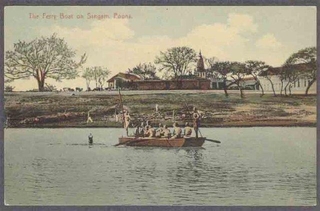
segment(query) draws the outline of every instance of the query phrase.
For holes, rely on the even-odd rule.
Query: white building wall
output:
[[[309,82],[308,83],[308,79],[303,78],[299,78],[293,85],[292,83],[291,91],[293,94],[296,93],[303,93],[305,92]],[[272,87],[270,81],[264,77],[258,77],[259,80],[261,85],[266,92],[272,92]],[[281,82],[279,76],[273,75],[275,76],[270,76],[270,78],[273,83],[275,91],[278,94],[280,94],[281,88]],[[310,87],[309,92],[309,94],[316,93],[316,82]],[[284,81],[283,84],[283,88],[287,85],[288,81]]]

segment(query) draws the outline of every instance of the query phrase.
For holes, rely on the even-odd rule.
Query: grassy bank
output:
[[[208,93],[204,92],[194,93],[183,92],[169,93],[151,93],[123,95],[123,103],[130,112],[133,126],[143,119],[155,123],[161,122],[170,125],[175,121],[182,123],[192,121],[190,116],[193,106],[197,107],[201,112],[203,116],[201,124],[202,127],[224,127],[267,126],[316,126],[316,96],[303,96],[275,97],[268,95],[261,97],[257,94],[248,94],[244,99],[240,99],[238,93],[232,94],[227,98],[221,93]],[[116,93],[112,94],[97,93],[68,95],[64,94],[46,94],[6,93],[5,96],[5,111],[8,118],[8,127],[20,128],[27,127],[122,127],[122,123],[116,122],[115,115],[115,111],[119,102],[119,97]],[[92,123],[87,123],[87,118],[88,110],[93,121]],[[159,107],[158,113],[154,112],[156,103]]]

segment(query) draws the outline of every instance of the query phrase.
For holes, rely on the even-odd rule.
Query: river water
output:
[[[316,205],[316,128],[294,127],[287,128],[267,127],[255,128],[205,128],[201,129],[202,134],[213,139],[221,141],[221,145],[206,141],[202,148],[160,148],[114,147],[117,142],[117,138],[123,134],[123,129],[91,129],[87,128],[79,129],[5,129],[4,177],[5,201],[6,205],[210,205],[214,206],[243,205],[285,206],[290,205]],[[87,146],[87,137],[90,132],[94,137],[94,146]]]

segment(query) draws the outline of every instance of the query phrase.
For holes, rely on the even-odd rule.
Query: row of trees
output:
[[[95,87],[98,88],[103,89],[103,87],[110,73],[110,72],[107,68],[98,66],[96,66],[94,67],[86,68],[83,72],[83,73],[82,77],[86,79],[86,81],[87,89],[90,90],[90,85],[91,81],[94,81],[95,83]]]
[[[17,79],[21,79],[33,77],[37,80],[39,91],[45,91],[45,82],[47,78],[51,78],[60,81],[64,79],[73,79],[79,76],[79,71],[88,58],[86,54],[81,55],[79,61],[74,60],[76,53],[67,44],[64,39],[59,38],[54,33],[51,37],[36,39],[30,42],[20,41],[14,44],[14,49],[5,53],[5,82],[10,82]],[[162,52],[155,59],[154,64],[150,63],[142,63],[128,70],[128,72],[136,74],[147,80],[159,79],[157,73],[163,73],[163,78],[170,79],[178,79],[191,74],[195,67],[197,56],[195,51],[188,47],[174,47]],[[214,57],[209,58],[204,58],[207,68],[208,77],[210,77],[223,80],[225,96],[228,96],[227,90],[232,86],[236,85],[240,91],[241,98],[243,95],[244,77],[250,75],[258,82],[258,75],[264,71],[263,77],[270,81],[272,87],[275,95],[272,76],[269,71],[271,67],[262,61],[252,61],[240,62],[220,61]],[[292,55],[285,62],[278,74],[278,76],[282,84],[281,90],[284,90],[286,95],[289,88],[300,78],[304,78],[310,81],[306,90],[306,95],[311,86],[316,80],[317,65],[316,64],[316,47],[302,49]],[[90,87],[91,81],[94,81],[96,87],[103,87],[110,73],[106,67],[87,67],[83,72],[82,77],[86,79],[87,87]],[[263,96],[264,92],[263,87],[260,85],[261,91]],[[155,65],[159,66],[157,70]]]
[[[291,88],[295,82],[300,79],[304,79],[309,81],[305,93],[307,95],[310,88],[316,80],[317,68],[317,52],[315,47],[310,47],[301,50],[291,55],[276,73],[270,71],[272,67],[263,61],[258,61],[250,60],[243,62],[219,61],[216,57],[204,58],[207,68],[206,70],[209,78],[221,79],[223,82],[225,95],[228,97],[228,93],[227,91],[230,87],[235,85],[240,91],[240,96],[243,97],[244,80],[246,76],[252,76],[261,89],[261,96],[264,96],[264,90],[262,86],[259,82],[258,75],[265,78],[270,82],[275,97],[276,95],[273,80],[279,79],[281,83],[280,94],[282,95],[283,91],[286,96],[288,90],[291,94]],[[197,60],[195,51],[187,47],[178,47],[169,49],[165,52],[160,52],[160,56],[156,58],[155,63],[160,65],[159,71],[166,70],[166,75],[170,75],[174,78],[188,74],[194,69],[194,65]]]

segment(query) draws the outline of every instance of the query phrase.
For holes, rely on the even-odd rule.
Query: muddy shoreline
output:
[[[227,98],[221,93],[208,93],[204,92],[198,93],[190,93],[186,92],[178,93],[151,93],[137,94],[130,94],[122,96],[124,107],[129,111],[132,118],[131,127],[136,126],[139,122],[148,120],[152,124],[156,124],[160,123],[170,126],[176,121],[182,125],[186,122],[192,122],[191,113],[194,106],[203,114],[201,127],[213,128],[220,127],[316,127],[316,105],[317,99],[315,95],[311,96],[303,96],[299,95],[286,97],[282,96],[275,97],[271,95],[266,95],[262,97],[258,94],[249,94],[242,100],[237,93],[233,93]],[[119,109],[119,96],[100,93],[92,93],[78,94],[70,96],[64,93],[58,94],[34,94],[22,93],[5,93],[5,112],[7,119],[7,128],[121,128],[122,124],[119,119],[115,117]],[[87,122],[88,112],[94,122]]]

